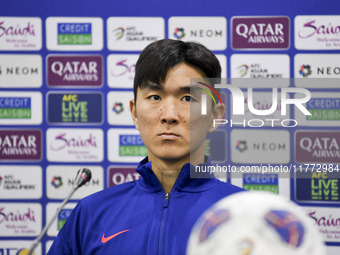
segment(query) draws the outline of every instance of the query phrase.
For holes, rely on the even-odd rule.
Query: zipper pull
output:
[[[167,208],[169,204],[169,200],[170,196],[168,192],[166,192],[165,195],[164,200],[165,198],[163,207],[166,208]]]

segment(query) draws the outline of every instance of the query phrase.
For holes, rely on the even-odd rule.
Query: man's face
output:
[[[211,113],[204,116],[200,114],[200,93],[195,93],[190,88],[190,78],[203,78],[202,73],[194,68],[185,64],[181,63],[169,70],[163,85],[155,84],[150,84],[141,89],[138,87],[137,94],[136,103],[131,99],[130,106],[134,123],[136,127],[140,132],[143,141],[148,150],[149,160],[158,159],[168,161],[176,161],[181,160],[195,164],[202,162],[204,157],[204,145],[207,133],[212,131],[211,122],[214,117]],[[208,103],[208,113],[210,113],[212,104]],[[190,124],[192,127],[190,133]]]

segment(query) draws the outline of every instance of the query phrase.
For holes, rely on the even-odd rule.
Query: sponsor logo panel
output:
[[[91,17],[48,17],[46,21],[46,34],[47,48],[48,50],[65,51],[78,51],[101,50],[103,47],[103,21],[101,18]]]
[[[0,199],[38,199],[42,197],[42,171],[41,167],[37,166],[30,166],[14,165],[16,166],[0,165]],[[34,178],[31,177],[34,176]]]
[[[130,100],[134,98],[133,92],[119,91],[112,92],[112,91],[108,93],[107,98],[107,113],[108,123],[111,125],[133,125],[133,122],[130,110],[129,105]]]
[[[308,16],[301,15],[295,17],[294,25],[295,37],[295,48],[302,50],[336,50],[340,49],[340,40],[339,36],[340,30],[340,15]]]
[[[109,87],[116,88],[128,88],[133,89],[133,82],[135,74],[135,65],[138,59],[139,55],[137,54],[112,54],[107,57],[107,63],[108,83]]]
[[[217,163],[222,163],[226,162],[227,158],[227,134],[225,130],[216,130],[216,131],[207,135],[205,147],[205,155],[209,156],[212,162]]]
[[[45,244],[45,251],[48,252],[53,243],[53,241],[47,241]]]
[[[300,126],[332,126],[336,127],[340,126],[340,93],[320,93],[312,92],[311,98],[305,105],[307,109],[312,115],[308,116],[303,115],[301,111],[298,111],[295,107],[295,116]],[[294,96],[297,98],[297,95]]]
[[[47,235],[53,237],[57,236],[57,235],[59,231],[66,222],[72,211],[75,207],[76,207],[77,203],[67,203],[63,209],[61,210],[57,216],[57,218],[53,221],[51,226],[47,232]],[[61,204],[57,203],[48,203],[46,206],[46,215],[47,221],[45,222],[49,222],[52,218],[55,213],[58,209]]]
[[[66,165],[59,166],[55,165],[51,165],[47,167],[46,174],[46,183],[47,197],[51,199],[62,199],[66,197],[74,185],[74,180],[76,176],[78,169],[88,168],[91,170],[92,176],[91,180],[87,183],[73,195],[73,199],[81,199],[89,195],[99,191],[104,188],[103,179],[103,171],[102,167],[96,166],[64,166]]]
[[[137,171],[136,173],[136,167],[138,166],[112,166],[108,168],[108,187],[110,187],[129,182],[137,180],[141,177],[140,176]]]
[[[237,170],[237,173],[231,173],[231,183],[235,185],[243,188],[249,190],[255,190],[271,192],[277,194],[284,196],[290,199],[290,179],[284,177],[288,177],[283,173],[262,173],[263,170],[260,166],[257,171],[247,172],[242,173],[239,167]],[[251,165],[250,168],[251,170]]]
[[[307,214],[311,219],[314,224],[319,230],[319,231],[325,242],[338,243],[340,243],[340,235],[339,231],[340,217],[340,209],[338,208],[320,207],[306,207],[302,206],[302,210],[303,208],[307,213]]]
[[[68,124],[66,125],[75,124],[79,125],[100,124],[103,122],[103,97],[102,93],[98,92],[58,92],[56,93],[52,92],[47,94],[47,121],[52,124]]]
[[[29,236],[36,236],[40,233],[42,225],[42,209],[40,204],[36,203],[0,203],[0,236],[10,237]]]
[[[240,130],[234,129],[231,133],[231,158],[233,162],[238,163],[268,163],[279,164],[288,163],[290,159],[290,136],[288,131],[284,130]]]
[[[301,171],[295,171],[295,199],[299,202],[313,202],[318,203],[322,202],[331,203],[340,203],[340,199],[339,194],[340,190],[339,188],[340,174],[336,171],[312,171],[304,169]]]
[[[133,162],[137,163],[141,161],[147,154],[147,149],[144,144],[141,138],[138,130],[134,129],[108,129],[108,157],[109,161],[114,162],[129,162],[129,163]]]
[[[295,161],[303,163],[334,163],[338,164],[340,161],[340,131],[297,131],[295,134]]]
[[[215,55],[219,61],[221,66],[221,76],[222,78],[226,78],[227,76],[227,59],[225,55],[221,54],[215,54]]]
[[[267,92],[253,92],[251,100],[248,96],[248,92],[244,92],[245,96],[244,100],[244,104],[245,114],[240,116],[241,115],[232,115],[233,124],[238,125],[243,125],[244,119],[246,123],[251,123],[252,120],[262,120],[265,126],[276,126],[275,122],[281,122],[286,119],[290,119],[290,109],[291,108],[287,107],[287,115],[281,115],[281,93],[278,93],[277,99],[277,105],[273,113],[269,115],[257,115],[253,113],[249,110],[248,103],[250,99],[251,101],[253,106],[256,110],[265,111],[272,109],[273,105],[273,93]],[[231,112],[233,112],[233,104],[230,104]],[[288,97],[289,99],[289,94]]]
[[[57,55],[49,55],[47,58],[47,66],[48,70],[47,77],[47,82],[49,86],[53,87],[58,86],[77,87],[81,86],[88,87],[98,87],[102,86],[103,82],[103,60],[101,56],[95,55]]]
[[[7,92],[3,91],[5,92],[1,92],[0,99],[0,124],[7,125],[27,125],[31,124],[33,125],[37,124],[41,124],[42,120],[42,96],[40,92]]]
[[[155,41],[165,38],[165,30],[164,19],[161,17],[110,17],[107,21],[107,46],[109,50],[118,51],[140,51],[144,49],[147,45]]]
[[[289,86],[290,69],[289,56],[284,54],[233,54],[231,57],[231,69],[232,85],[243,87],[273,88],[274,87],[280,88]]]
[[[21,255],[28,254],[30,246],[31,248],[32,242],[33,241],[14,240],[8,240],[4,241],[0,241],[0,254],[5,255]],[[41,247],[42,249],[40,242],[37,247],[35,249],[33,255],[40,255],[42,254]]]
[[[227,47],[227,21],[225,17],[171,17],[169,20],[168,38],[186,41],[195,41],[200,43],[204,45],[211,50],[225,50]]]
[[[338,88],[340,80],[340,66],[339,62],[340,54],[297,54],[294,58],[294,70],[295,84],[297,87],[310,88]]]
[[[0,50],[26,51],[39,51],[42,47],[42,23],[40,17],[0,17]]]
[[[0,60],[0,88],[38,88],[42,86],[42,59],[40,55],[20,55],[2,54]]]
[[[270,50],[276,49],[277,50],[284,50],[290,48],[290,21],[289,17],[284,16],[280,17],[232,17],[232,48],[240,50],[241,49],[247,49]]]
[[[25,129],[25,130],[17,129],[19,130],[11,129],[0,129],[0,161],[13,161],[11,160],[20,161],[33,160],[37,161],[41,159],[42,155],[42,135],[41,130],[29,130]]]
[[[100,129],[57,129],[51,128],[47,130],[47,160],[54,162],[101,162],[103,159],[103,131]]]

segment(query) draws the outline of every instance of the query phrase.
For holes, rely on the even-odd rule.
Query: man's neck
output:
[[[177,179],[184,164],[189,162],[195,165],[201,162],[203,162],[204,157],[204,155],[202,160],[197,160],[197,162],[190,162],[190,158],[185,158],[181,160],[172,160],[174,161],[169,160],[165,161],[158,158],[150,157],[149,155],[149,159],[152,163],[152,169],[155,174],[163,187],[165,191],[165,192],[170,193]]]

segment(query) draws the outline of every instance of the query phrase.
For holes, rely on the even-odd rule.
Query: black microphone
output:
[[[74,185],[71,191],[68,196],[64,199],[62,203],[54,215],[48,223],[41,232],[39,236],[35,239],[29,250],[28,255],[32,255],[33,252],[36,247],[39,243],[40,241],[46,233],[49,228],[56,218],[57,216],[67,203],[75,192],[75,191],[86,183],[91,180],[92,175],[90,170],[86,168],[84,168],[78,170],[75,180]]]
[[[86,168],[82,168],[84,169],[79,169],[76,176],[75,180],[75,184],[77,187],[78,188],[85,184],[86,183],[91,180],[92,175],[90,170]]]

